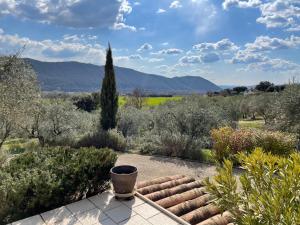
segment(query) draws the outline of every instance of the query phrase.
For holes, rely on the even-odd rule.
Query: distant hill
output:
[[[31,59],[26,59],[32,66],[36,72],[43,91],[54,91],[77,92],[90,92],[100,90],[102,80],[104,73],[104,66],[75,62],[43,62]],[[221,88],[209,81],[199,76],[189,76],[169,78],[159,75],[143,73],[132,69],[120,67],[115,67],[118,91],[121,93],[131,93],[135,88],[139,88],[148,93],[163,94],[179,94],[200,93],[204,93],[208,91],[217,91]]]

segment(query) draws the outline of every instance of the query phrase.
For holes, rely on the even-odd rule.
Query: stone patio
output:
[[[138,225],[174,225],[178,223],[154,207],[137,197],[129,201],[120,201],[116,200],[111,192],[107,191],[99,195],[96,195],[91,197],[59,208],[12,223],[12,225],[65,225]]]

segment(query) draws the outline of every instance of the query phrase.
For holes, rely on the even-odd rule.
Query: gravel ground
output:
[[[216,167],[213,165],[183,160],[173,158],[154,156],[149,156],[134,154],[127,153],[123,153],[119,155],[116,165],[123,165],[128,164],[133,165],[137,167],[139,172],[138,175],[138,181],[148,180],[159,177],[171,175],[182,174],[191,176],[197,179],[203,179],[207,177],[213,177],[216,173]]]

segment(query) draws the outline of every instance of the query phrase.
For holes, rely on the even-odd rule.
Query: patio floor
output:
[[[132,225],[174,225],[179,223],[144,201],[138,197],[134,197],[134,199],[129,201],[117,201],[110,190],[99,195],[96,195],[86,199],[46,212],[12,223],[12,225],[65,225]]]

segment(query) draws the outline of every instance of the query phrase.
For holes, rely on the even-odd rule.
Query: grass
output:
[[[14,139],[10,139],[6,141],[5,142],[2,147],[2,149],[6,151],[7,153],[14,154],[19,154],[23,152],[28,148],[31,148],[38,145],[38,140],[36,139],[30,139],[16,138]]]
[[[264,120],[240,120],[239,123],[239,128],[248,128],[263,129],[264,125]]]
[[[163,104],[164,104],[169,101],[178,101],[182,99],[182,96],[174,96],[170,97],[144,97],[146,98],[145,102],[145,106],[151,107],[152,106],[157,106]],[[119,106],[124,106],[126,103],[126,96],[120,96],[119,99]]]

